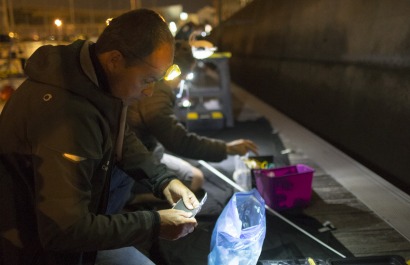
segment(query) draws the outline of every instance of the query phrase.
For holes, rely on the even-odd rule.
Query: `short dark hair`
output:
[[[148,56],[159,46],[163,44],[169,44],[173,46],[174,42],[174,39],[163,17],[154,11],[147,9],[137,9],[125,13],[111,20],[109,24],[100,35],[96,43],[96,53],[99,54],[114,50],[120,51],[123,55],[128,65],[135,64],[138,59],[142,59]]]
[[[186,74],[191,71],[192,67],[193,66],[195,62],[195,58],[193,56],[192,49],[188,41],[181,40],[177,40],[176,39],[175,44],[174,63],[178,65],[180,67],[182,74]]]

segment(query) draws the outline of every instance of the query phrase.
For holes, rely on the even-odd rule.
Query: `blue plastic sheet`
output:
[[[262,248],[266,232],[266,226],[265,203],[262,197],[255,188],[248,192],[236,192],[225,207],[218,219],[213,230],[211,241],[211,251],[208,257],[208,264],[223,265],[250,265],[257,264]]]

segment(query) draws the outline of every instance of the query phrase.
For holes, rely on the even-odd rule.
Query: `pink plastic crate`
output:
[[[299,164],[290,166],[270,169],[266,169],[254,170],[253,172],[256,182],[257,189],[264,199],[266,204],[271,208],[277,210],[283,210],[298,207],[305,207],[309,205],[311,197],[312,188],[312,184],[314,169],[302,164]]]

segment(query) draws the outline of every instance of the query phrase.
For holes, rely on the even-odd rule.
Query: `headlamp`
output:
[[[178,65],[177,64],[173,64],[173,65],[169,67],[164,76],[164,80],[169,81],[173,80],[177,77],[181,75],[181,71]]]

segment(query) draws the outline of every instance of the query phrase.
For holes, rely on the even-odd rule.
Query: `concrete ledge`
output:
[[[400,190],[382,178],[313,133],[254,96],[245,90],[232,83],[231,90],[233,94],[251,108],[260,113],[270,121],[273,127],[279,131],[280,135],[284,136],[291,141],[294,145],[303,150],[304,153],[343,186],[348,190],[382,219],[410,241],[410,228],[409,224],[410,216],[410,196]]]

